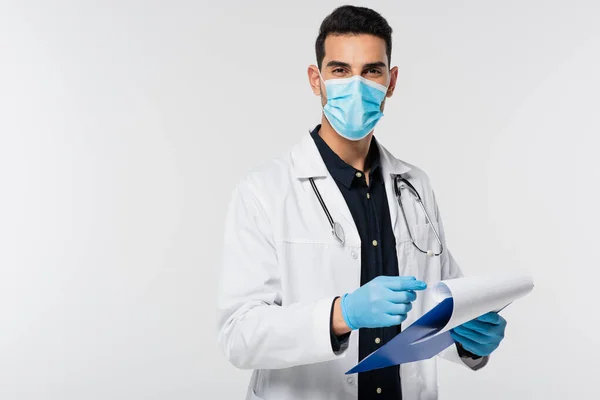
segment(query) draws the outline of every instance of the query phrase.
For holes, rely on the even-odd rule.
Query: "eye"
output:
[[[341,67],[338,67],[334,69],[333,68],[332,72],[334,75],[339,76],[346,74],[346,70],[345,69]]]
[[[379,68],[371,68],[367,70],[366,73],[371,76],[379,76],[383,73],[382,72]]]

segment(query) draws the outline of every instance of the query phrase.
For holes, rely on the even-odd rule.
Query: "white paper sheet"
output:
[[[498,312],[515,300],[528,294],[534,287],[533,279],[529,276],[495,275],[497,276],[481,276],[467,277],[441,281],[435,285],[431,293],[436,303],[440,303],[444,298],[453,297],[453,311],[450,319],[444,328],[430,337],[438,335],[491,311]]]

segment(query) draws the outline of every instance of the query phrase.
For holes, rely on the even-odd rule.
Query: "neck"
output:
[[[339,135],[332,127],[324,115],[323,114],[319,134],[327,144],[342,160],[356,169],[366,173],[370,172],[364,170],[365,166],[365,162],[369,149],[373,132],[371,132],[364,138],[357,141],[349,140]]]

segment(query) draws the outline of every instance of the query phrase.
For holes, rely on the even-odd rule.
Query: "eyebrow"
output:
[[[378,67],[386,68],[387,66],[384,62],[378,61],[380,62],[369,63],[364,65],[362,69],[366,69]]]
[[[350,69],[351,68],[350,64],[344,62],[332,60],[327,63],[327,67],[342,67]]]
[[[346,68],[351,69],[351,65],[345,62],[338,61],[334,60],[327,62],[327,67],[342,67]],[[388,66],[383,62],[381,61],[377,61],[379,62],[368,63],[363,66],[363,69],[366,69],[378,67],[382,67],[384,68]]]

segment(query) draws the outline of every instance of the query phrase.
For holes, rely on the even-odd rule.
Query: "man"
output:
[[[423,254],[413,246],[408,228],[419,247],[430,249],[439,244],[423,213],[415,204],[405,203],[405,208],[410,227],[405,224],[396,200],[392,177],[399,173],[416,187],[445,249],[446,238],[435,197],[425,172],[393,157],[373,136],[373,130],[383,111],[386,99],[393,95],[398,75],[397,67],[390,68],[392,30],[384,18],[368,8],[342,6],[323,20],[316,43],[317,64],[308,68],[309,82],[314,93],[320,97],[323,108],[321,123],[285,156],[265,164],[249,173],[236,187],[226,220],[223,268],[219,291],[219,342],[227,358],[237,367],[254,370],[246,399],[324,400],[329,399],[437,399],[436,358],[352,375],[345,375],[357,362],[387,342],[431,308],[431,300],[418,294],[430,283],[461,276],[461,271],[447,249],[437,256]],[[474,369],[481,368],[503,338],[506,322],[497,313],[490,313],[454,329],[452,335],[456,343],[439,355]]]

